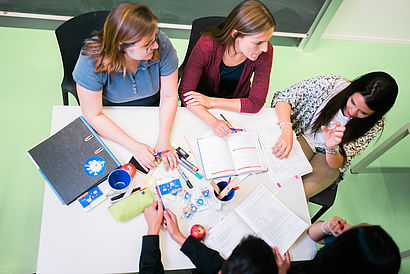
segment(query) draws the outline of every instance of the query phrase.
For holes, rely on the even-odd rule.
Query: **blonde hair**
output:
[[[124,50],[128,47],[141,40],[152,35],[156,31],[158,20],[149,6],[143,4],[126,2],[122,2],[113,7],[108,16],[102,30],[92,33],[98,37],[87,39],[85,42],[84,50],[82,54],[90,56],[90,58],[95,58],[94,64],[95,68],[95,73],[103,72],[105,71],[109,74],[113,73],[117,74],[122,68],[124,78],[126,74],[126,61],[124,55]],[[159,57],[158,48],[154,52],[152,59],[155,62]]]
[[[262,3],[256,0],[246,0],[237,5],[218,27],[208,27],[203,33],[210,37],[214,41],[227,47],[234,47],[235,39],[239,37],[256,34],[267,31],[275,27],[276,25],[274,18],[268,8]],[[234,29],[237,32],[234,38],[231,34]]]

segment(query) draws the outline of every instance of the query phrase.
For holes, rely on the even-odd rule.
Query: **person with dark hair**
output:
[[[258,0],[246,0],[237,5],[219,26],[206,29],[196,44],[191,53],[182,76],[179,88],[179,93],[182,104],[208,124],[216,135],[222,137],[232,132],[229,123],[212,115],[207,109],[211,108],[217,108],[246,113],[256,113],[262,108],[266,100],[268,89],[273,56],[273,47],[269,42],[276,24],[272,15],[266,6]]]
[[[290,257],[289,252],[286,252],[284,261],[276,247],[272,249],[266,242],[259,238],[251,235],[244,237],[241,241],[235,248],[229,258],[225,261],[216,250],[210,249],[198,240],[191,236],[185,237],[179,229],[177,219],[174,213],[168,209],[164,212],[161,201],[152,204],[144,210],[144,215],[147,221],[148,227],[147,235],[143,237],[139,267],[139,273],[163,273],[164,270],[161,261],[161,255],[159,247],[159,233],[162,222],[172,238],[181,246],[181,251],[192,261],[199,273],[206,274],[206,273],[237,274],[245,273],[254,274],[276,273],[285,274],[290,265]]]
[[[113,7],[106,20],[102,30],[94,32],[94,36],[86,40],[73,72],[73,78],[76,83],[77,91],[82,112],[85,118],[100,135],[117,143],[131,151],[138,163],[146,170],[154,168],[156,164],[155,160],[163,160],[166,169],[175,167],[177,162],[177,156],[170,143],[170,135],[178,103],[177,83],[178,79],[177,71],[178,65],[177,54],[168,37],[157,29],[158,20],[148,6],[136,3],[122,2]],[[136,106],[159,106],[159,114],[160,126],[158,139],[154,149],[148,145],[138,141],[132,136],[123,130],[103,113],[102,104],[113,106],[123,105]],[[170,152],[157,157],[153,157],[153,153],[170,149]],[[136,117],[136,122],[143,117]]]
[[[336,216],[325,222],[319,221],[311,225],[308,230],[308,234],[313,240],[326,245],[320,249],[312,260],[292,264],[288,273],[310,273],[314,274],[329,273],[352,273],[393,274],[399,272],[401,261],[399,249],[391,237],[379,226],[364,224],[360,224],[353,227],[340,218]]]
[[[272,149],[272,153],[279,158],[287,157],[292,149],[294,130],[305,154],[313,168],[313,172],[302,177],[306,196],[309,198],[319,193],[334,182],[336,183],[343,179],[344,174],[354,157],[362,152],[378,135],[385,125],[385,113],[392,108],[398,93],[398,87],[396,82],[389,74],[382,72],[370,72],[352,81],[330,74],[309,79],[296,84],[285,90],[275,94],[272,102],[277,114],[282,134]]]

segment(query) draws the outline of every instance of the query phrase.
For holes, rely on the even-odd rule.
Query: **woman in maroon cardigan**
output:
[[[192,51],[183,73],[179,89],[181,101],[192,112],[198,116],[211,127],[215,134],[221,137],[232,132],[229,123],[216,117],[209,112],[208,108],[217,108],[246,113],[257,113],[263,106],[267,97],[273,53],[273,47],[269,42],[276,24],[269,10],[261,2],[253,0],[241,2],[218,27],[211,27],[205,30]],[[252,74],[254,79],[251,84]]]

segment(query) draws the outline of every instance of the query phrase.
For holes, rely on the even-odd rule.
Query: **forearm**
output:
[[[307,232],[309,236],[313,241],[318,242],[319,242],[328,235],[322,230],[323,221],[319,221],[314,223],[308,228]]]
[[[217,273],[223,265],[224,260],[216,250],[211,249],[207,247],[202,243],[191,236],[189,236],[181,247],[181,251],[189,258],[199,271],[201,273]]]
[[[285,102],[279,102],[275,105],[275,109],[276,113],[279,123],[287,122],[290,123],[291,121],[290,117],[291,111],[291,107],[289,103]]]
[[[175,96],[164,96],[164,98],[161,98],[161,102],[159,112],[159,139],[161,138],[167,142],[169,142],[172,129],[177,109],[177,96],[175,93]]]
[[[339,152],[335,155],[328,153],[326,153],[326,159],[327,163],[330,168],[340,168],[344,162],[344,158],[342,154]]]
[[[134,139],[130,136],[114,122],[104,114],[102,113],[94,115],[89,115],[83,110],[84,117],[97,133],[103,137],[115,142],[126,148],[131,152],[135,146],[140,143]]]
[[[218,120],[215,116],[208,111],[205,107],[201,105],[196,105],[198,106],[187,106],[187,107],[190,111],[196,115],[209,126],[211,126],[214,122]]]
[[[211,107],[214,108],[216,108],[228,110],[238,112],[242,111],[241,110],[241,102],[239,98],[230,99],[224,98],[213,97],[209,97],[211,103]]]
[[[150,235],[148,236],[143,236],[142,246],[141,251],[139,266],[139,273],[163,273],[164,269],[161,260],[161,253],[159,247],[159,239],[158,235]]]

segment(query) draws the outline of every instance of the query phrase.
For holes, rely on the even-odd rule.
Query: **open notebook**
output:
[[[235,208],[235,210],[225,217],[210,230],[204,242],[209,247],[218,251],[224,258],[228,258],[233,250],[242,238],[250,234],[256,235],[266,241],[269,245],[278,247],[281,254],[284,254],[307,228],[308,224],[298,217],[290,210],[263,185],[259,185],[251,194],[244,199],[240,205]]]
[[[230,134],[222,138],[217,136],[213,136],[197,139],[198,148],[202,164],[206,179],[228,176],[238,175],[244,173],[257,172],[266,171],[266,165],[258,139],[258,135],[254,132],[237,132],[239,133]]]

